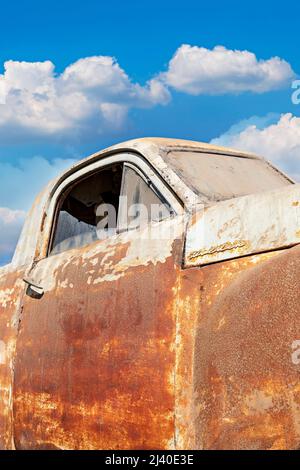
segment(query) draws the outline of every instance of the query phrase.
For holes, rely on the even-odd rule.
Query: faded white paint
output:
[[[300,243],[300,185],[292,185],[285,188],[268,192],[246,196],[221,202],[211,207],[200,209],[190,220],[187,231],[185,257],[184,263],[186,267],[198,266],[257,253],[289,247]]]
[[[57,288],[66,288],[71,286],[68,279],[62,281],[56,278],[58,269],[65,271],[68,265],[81,265],[82,269],[86,269],[88,275],[87,284],[98,284],[107,281],[113,281],[123,276],[127,270],[135,266],[162,263],[171,256],[174,240],[182,238],[185,227],[185,217],[182,215],[159,222],[154,223],[142,230],[134,230],[116,235],[110,238],[96,242],[82,250],[78,253],[77,249],[70,250],[44,259],[37,263],[35,267],[30,270],[29,277],[33,283],[42,287],[44,292],[49,292]],[[127,247],[125,255],[117,261],[117,251],[122,246]],[[93,269],[89,270],[91,264]]]

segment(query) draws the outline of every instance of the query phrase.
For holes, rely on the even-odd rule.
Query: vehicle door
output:
[[[47,211],[42,243],[45,249],[27,274],[27,285],[17,343],[14,384],[14,424],[15,444],[18,449],[103,449],[169,448],[174,441],[174,391],[173,387],[176,289],[182,257],[183,208],[166,184],[142,158],[131,154],[118,154],[88,165],[63,181],[52,196]],[[111,221],[115,216],[115,227]]]

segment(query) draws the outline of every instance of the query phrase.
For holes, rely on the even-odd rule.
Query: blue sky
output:
[[[0,113],[0,264],[9,259],[25,215],[35,194],[46,181],[77,159],[115,142],[135,137],[151,135],[176,137],[223,143],[261,153],[298,178],[300,157],[300,107],[291,102],[291,83],[300,75],[299,32],[300,4],[293,0],[285,4],[254,0],[250,3],[231,1],[204,2],[187,0],[183,2],[155,0],[151,2],[135,1],[45,1],[7,2],[1,6],[2,18],[0,33],[0,101],[1,97],[1,76],[4,88]],[[101,77],[93,86],[94,77]],[[222,50],[215,50],[216,46],[223,46]],[[88,58],[107,57],[94,60]]]

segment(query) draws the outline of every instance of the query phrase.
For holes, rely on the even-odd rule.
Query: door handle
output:
[[[36,299],[41,299],[44,294],[44,289],[33,281],[29,279],[23,278],[24,283],[27,284],[26,295]]]

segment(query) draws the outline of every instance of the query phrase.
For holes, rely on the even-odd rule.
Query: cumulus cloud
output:
[[[174,89],[194,95],[236,93],[248,91],[258,93],[274,90],[286,85],[295,75],[290,65],[284,60],[278,57],[273,57],[267,60],[258,60],[252,52],[227,49],[221,45],[211,49],[183,44],[175,53],[169,63],[167,71],[160,73],[145,84],[134,83],[113,57],[107,56],[95,56],[80,59],[66,67],[62,73],[56,74],[54,64],[50,61],[29,63],[10,60],[4,63],[4,73],[0,75],[0,134],[2,140],[16,137],[21,138],[36,136],[80,138],[84,135],[95,135],[111,131],[118,131],[126,124],[129,111],[133,108],[145,108],[168,103],[171,97],[169,89]]]
[[[159,104],[166,104],[170,97],[166,86],[160,81],[155,78],[149,81],[143,86],[137,83],[133,83],[114,58],[107,56],[96,56],[81,59],[70,65],[60,74],[56,75],[54,64],[49,61],[31,63],[27,62],[7,61],[4,65],[4,74],[0,75],[0,132],[4,138],[8,131],[20,134],[27,133],[42,135],[67,135],[86,131],[100,133],[112,127],[117,129],[122,126],[130,108],[150,107]]]
[[[8,261],[11,257],[13,253],[24,222],[25,216],[25,212],[16,210],[16,211],[6,208],[0,206],[0,265]]]
[[[276,120],[274,115],[269,115],[265,118],[252,118],[248,121],[244,121],[234,126],[221,136],[213,140],[212,143],[219,145],[229,146],[238,149],[251,152],[262,156],[268,159],[296,180],[300,182],[300,117],[295,116],[290,113],[280,115]]]
[[[178,48],[168,66],[168,70],[160,75],[161,80],[168,85],[176,90],[194,95],[207,94],[217,94],[249,92],[260,93],[278,89],[285,86],[292,80],[295,75],[289,63],[278,57],[273,57],[267,60],[258,60],[254,53],[244,50],[245,51],[227,49],[222,46],[217,46],[212,49],[185,44]]]

